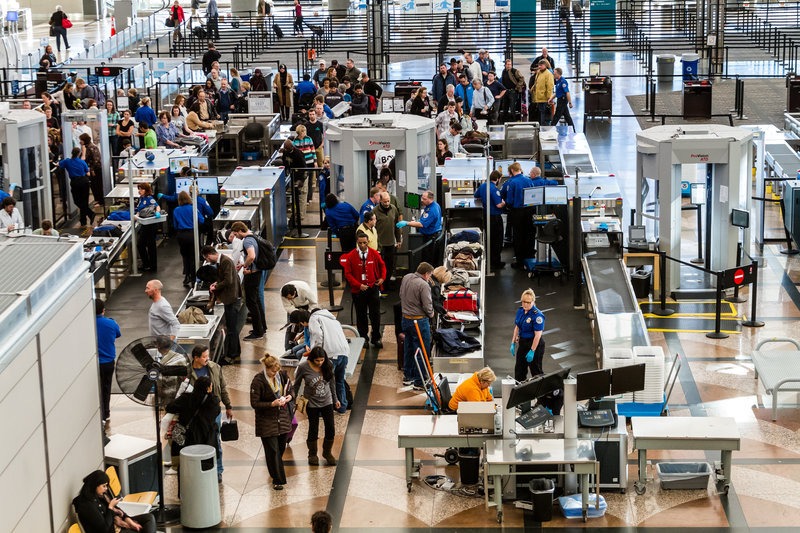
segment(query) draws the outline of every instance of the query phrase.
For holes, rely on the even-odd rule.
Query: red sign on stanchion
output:
[[[745,266],[739,266],[724,271],[722,276],[723,284],[723,289],[727,289],[752,283],[754,276],[754,269],[753,265],[747,265]]]

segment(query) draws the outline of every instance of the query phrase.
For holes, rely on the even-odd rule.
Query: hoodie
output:
[[[327,310],[321,309],[312,313],[310,317],[308,327],[310,338],[310,348],[321,346],[325,351],[330,359],[334,360],[339,356],[348,356],[350,351],[348,343],[339,321]]]

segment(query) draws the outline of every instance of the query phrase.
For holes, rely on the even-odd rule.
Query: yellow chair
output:
[[[154,491],[148,491],[133,494],[125,495],[122,501],[126,502],[147,504],[153,506],[155,503],[158,496],[158,493]],[[115,497],[119,495],[121,491],[121,484],[114,466],[110,466],[105,470],[109,478],[109,488],[113,496]]]
[[[83,533],[83,532],[79,524],[75,524],[71,525],[67,533]]]

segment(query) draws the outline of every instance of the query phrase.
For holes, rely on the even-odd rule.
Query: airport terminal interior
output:
[[[0,407],[15,435],[0,445],[0,506],[6,531],[63,532],[77,521],[70,505],[87,473],[112,464],[125,469],[127,493],[156,489],[163,477],[163,503],[202,515],[219,513],[216,522],[198,526],[206,531],[308,531],[313,512],[328,511],[335,531],[450,531],[560,529],[619,531],[795,531],[800,523],[800,366],[800,290],[800,155],[800,78],[794,79],[800,48],[793,42],[800,3],[674,2],[618,2],[538,2],[464,0],[459,28],[450,2],[346,2],[338,15],[328,3],[301,1],[308,24],[301,36],[292,35],[293,3],[275,0],[266,23],[233,0],[219,2],[221,69],[277,71],[285,63],[296,84],[322,60],[353,61],[385,90],[372,125],[341,117],[327,120],[325,155],[331,158],[333,193],[358,209],[367,198],[370,176],[378,177],[368,153],[395,147],[396,195],[407,220],[421,215],[418,193],[431,188],[443,213],[447,238],[461,228],[481,228],[486,215],[471,193],[496,167],[506,180],[510,162],[519,161],[527,175],[535,159],[565,198],[549,202],[548,186],[531,188],[536,257],[523,264],[508,238],[501,251],[502,269],[479,259],[470,286],[478,295],[479,327],[462,330],[482,346],[466,355],[429,354],[434,374],[459,383],[486,365],[498,376],[492,387],[498,411],[485,433],[457,432],[462,413],[442,414],[436,408],[439,378],[419,389],[403,382],[395,314],[401,280],[420,260],[416,230],[406,227],[395,278],[380,301],[382,347],[367,342],[346,373],[354,404],[343,414],[334,413],[336,466],[308,465],[307,416],[298,412],[296,431],[283,456],[287,483],[276,491],[268,473],[250,402],[251,381],[263,368],[260,357],[284,354],[286,316],[280,288],[295,280],[305,281],[344,326],[355,326],[353,299],[337,265],[339,243],[327,233],[316,185],[300,229],[291,227],[291,182],[270,164],[292,126],[272,109],[254,160],[221,128],[213,148],[193,147],[229,199],[247,189],[246,180],[274,177],[251,211],[279,257],[265,284],[266,336],[241,342],[241,360],[221,366],[240,436],[221,444],[224,473],[196,503],[170,467],[154,464],[157,430],[152,403],[143,404],[114,380],[107,423],[100,414],[94,298],[105,300],[105,315],[120,324],[117,354],[149,335],[147,283],[157,279],[176,313],[193,290],[185,287],[179,238],[159,234],[157,271],[130,264],[133,250],[123,245],[102,274],[88,272],[76,208],[70,200],[47,206],[58,230],[76,240],[29,236],[26,231],[0,234],[0,319],[9,333],[0,333]],[[543,46],[569,83],[574,129],[506,120],[504,133],[488,124],[488,148],[437,165],[432,157],[434,120],[405,116],[399,96],[414,79],[430,90],[438,65],[486,48],[499,71],[507,58],[527,81]],[[156,113],[206,79],[199,62],[208,45],[183,25],[183,44],[172,43],[174,30],[163,25],[170,7],[142,3],[127,30],[110,5],[81,16],[80,4],[65,9],[73,18],[69,49],[56,50],[57,70],[86,72],[113,90],[134,87],[152,99]],[[43,8],[34,7],[4,32],[5,55],[33,56],[26,69],[10,63],[2,72],[3,163],[2,189],[13,194],[24,213],[33,202],[43,210],[58,186],[8,191],[26,170],[23,137],[22,101],[42,102],[33,86],[42,45],[55,43]],[[530,287],[545,318],[543,371],[558,381],[565,408],[531,431],[522,429],[506,402],[519,389],[509,348],[522,293]],[[588,372],[603,369],[613,388],[614,369],[645,362],[641,390],[607,394],[616,417],[607,428],[578,427],[576,403],[586,405]],[[123,173],[118,159],[103,160],[119,198],[128,198],[127,172],[146,175],[144,148]],[[212,343],[212,360],[223,362],[218,316],[212,330],[200,328],[175,340],[188,354],[196,343]],[[564,496],[598,491],[604,507],[562,509]],[[108,440],[142,444],[135,458],[108,458]],[[555,493],[531,493],[527,474],[555,480]],[[571,440],[590,448],[591,460],[582,461],[560,447]],[[191,518],[157,527],[172,533],[193,531]],[[560,218],[561,234],[549,244],[541,227]],[[99,120],[88,110],[61,114],[72,121]],[[449,266],[443,245],[433,261]],[[283,28],[284,38],[276,38],[270,20]],[[62,248],[48,254],[43,242]],[[469,448],[483,450],[476,461]]]

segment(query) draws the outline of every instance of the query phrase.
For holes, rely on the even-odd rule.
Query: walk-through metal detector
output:
[[[22,188],[21,210],[25,225],[34,229],[39,228],[43,219],[53,220],[52,191],[48,160],[48,144],[45,115],[33,110],[6,110],[0,111],[0,161],[2,169],[0,176],[0,188],[6,189],[8,184],[14,183]]]
[[[65,111],[61,114],[62,128],[63,153],[65,158],[70,156],[73,147],[79,146],[79,132],[72,128],[79,122],[84,122],[91,129],[93,142],[100,150],[103,174],[102,178],[104,195],[109,193],[114,187],[111,165],[112,158],[108,134],[107,113],[106,109],[86,109],[82,110]],[[76,210],[71,195],[68,195],[68,203],[70,212]]]
[[[743,129],[720,125],[705,124],[701,125],[658,126],[637,133],[637,171],[636,220],[647,227],[648,238],[659,237],[660,249],[673,258],[693,257],[697,250],[688,246],[684,255],[681,246],[681,183],[685,173],[696,169],[699,179],[706,183],[706,216],[705,267],[718,272],[737,265],[737,245],[740,241],[740,228],[730,223],[733,210],[751,211],[750,176],[753,162],[752,133]],[[680,269],[676,263],[667,260],[667,291],[706,289],[714,286],[681,287]],[[749,244],[749,228],[744,228],[742,243]],[[690,170],[687,165],[696,167]]]
[[[395,150],[394,160],[397,197],[405,218],[409,219],[417,214],[405,206],[405,193],[420,193],[429,189],[435,191],[434,177],[435,153],[435,124],[433,119],[406,114],[387,113],[379,115],[355,116],[329,121],[325,137],[329,145],[332,173],[332,192],[358,209],[367,198],[370,187],[370,152],[381,150]]]

